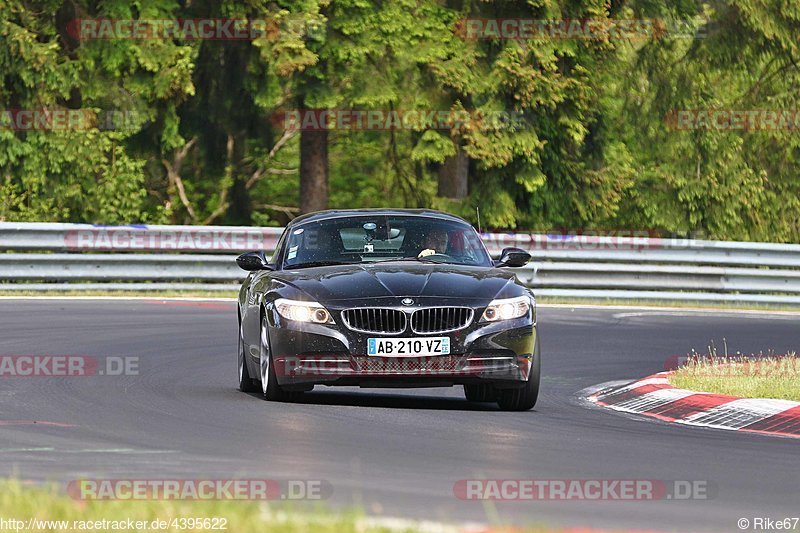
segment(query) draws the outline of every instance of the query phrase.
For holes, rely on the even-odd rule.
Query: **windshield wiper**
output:
[[[313,261],[290,265],[286,265],[287,269],[309,268],[325,266],[345,265],[356,264],[356,262],[348,261],[324,260],[319,261]]]

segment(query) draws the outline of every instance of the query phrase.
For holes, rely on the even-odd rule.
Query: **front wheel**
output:
[[[532,409],[536,404],[538,397],[540,384],[541,364],[541,357],[537,349],[534,356],[535,358],[528,380],[523,387],[510,389],[503,389],[499,391],[497,401],[500,408],[506,411],[523,411]]]
[[[252,392],[258,392],[259,388],[253,379],[250,377],[248,367],[245,358],[246,357],[243,339],[241,329],[241,323],[239,329],[238,356],[238,367],[239,389],[240,391],[249,393]]]
[[[260,353],[260,368],[261,386],[264,399],[271,401],[288,401],[296,398],[298,393],[286,391],[278,384],[272,357],[269,341],[266,315],[261,320]]]

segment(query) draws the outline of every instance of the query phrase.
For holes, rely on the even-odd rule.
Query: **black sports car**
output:
[[[240,390],[248,392],[261,391],[268,400],[289,400],[317,385],[343,385],[369,387],[426,387],[463,385],[468,401],[495,401],[505,410],[528,410],[536,404],[540,380],[540,359],[534,295],[512,273],[498,267],[522,267],[531,257],[526,251],[507,247],[496,262],[492,260],[474,227],[459,217],[431,210],[366,209],[322,211],[295,218],[286,228],[270,261],[261,250],[238,256],[238,266],[250,272],[239,293],[239,340],[238,369]]]

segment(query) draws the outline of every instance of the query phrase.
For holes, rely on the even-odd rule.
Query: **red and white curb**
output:
[[[775,399],[748,399],[675,388],[669,384],[668,377],[672,372],[661,372],[623,386],[598,391],[588,397],[590,402],[618,411],[645,415],[669,422],[693,426],[795,437],[800,438],[800,402]]]

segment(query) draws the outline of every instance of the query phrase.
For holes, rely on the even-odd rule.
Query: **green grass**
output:
[[[288,513],[270,505],[256,502],[230,501],[197,502],[185,501],[79,501],[62,494],[54,486],[26,486],[17,481],[0,481],[0,517],[4,518],[78,521],[123,520],[146,521],[188,518],[217,518],[227,520],[227,531],[273,531],[288,532],[312,530],[322,532],[357,532],[357,517],[354,513],[336,515],[318,512]],[[170,528],[163,531],[179,531],[181,528]],[[76,529],[70,524],[68,530]],[[103,531],[112,528],[99,528]]]
[[[800,401],[800,360],[794,352],[785,356],[721,356],[699,357],[693,356],[670,376],[669,380],[672,385],[679,388],[749,398],[767,398]]]
[[[358,511],[334,511],[321,504],[306,502],[294,505],[286,502],[224,501],[105,501],[83,501],[74,499],[59,490],[56,485],[36,485],[15,480],[0,480],[0,519],[7,520],[69,521],[67,527],[59,528],[57,524],[35,523],[33,528],[27,529],[27,523],[18,530],[6,523],[0,523],[5,531],[134,531],[138,529],[114,529],[111,521],[147,522],[147,526],[138,531],[212,531],[207,525],[190,528],[182,527],[180,523],[172,524],[172,519],[221,519],[227,522],[217,531],[238,532],[261,531],[273,533],[311,532],[318,533],[413,533],[423,531],[442,533],[457,533],[463,531],[463,525],[427,521],[372,517]],[[486,531],[512,531],[516,533],[541,533],[555,529],[544,527],[487,527]],[[73,522],[96,522],[107,520],[105,527],[81,527]],[[150,527],[154,520],[166,521],[170,527],[155,529]]]
[[[364,533],[391,531],[412,531],[417,528],[390,528],[372,524],[361,514],[353,512],[336,513],[308,506],[299,506],[302,510],[283,503],[271,503],[244,501],[214,501],[202,502],[180,501],[77,501],[62,493],[54,486],[42,486],[24,485],[17,480],[0,481],[0,517],[6,519],[13,518],[25,521],[32,518],[42,520],[66,520],[70,522],[66,530],[80,530],[74,527],[73,521],[121,521],[129,519],[148,523],[147,531],[156,531],[149,526],[155,520],[190,519],[221,519],[226,521],[226,532],[265,531],[275,532]],[[210,531],[209,527],[182,528],[178,525],[158,531]],[[51,527],[32,528],[33,531],[59,531],[58,527]],[[110,523],[104,527],[94,529],[101,531],[113,530]],[[6,527],[7,532],[15,529]],[[24,527],[18,531],[28,531]]]

